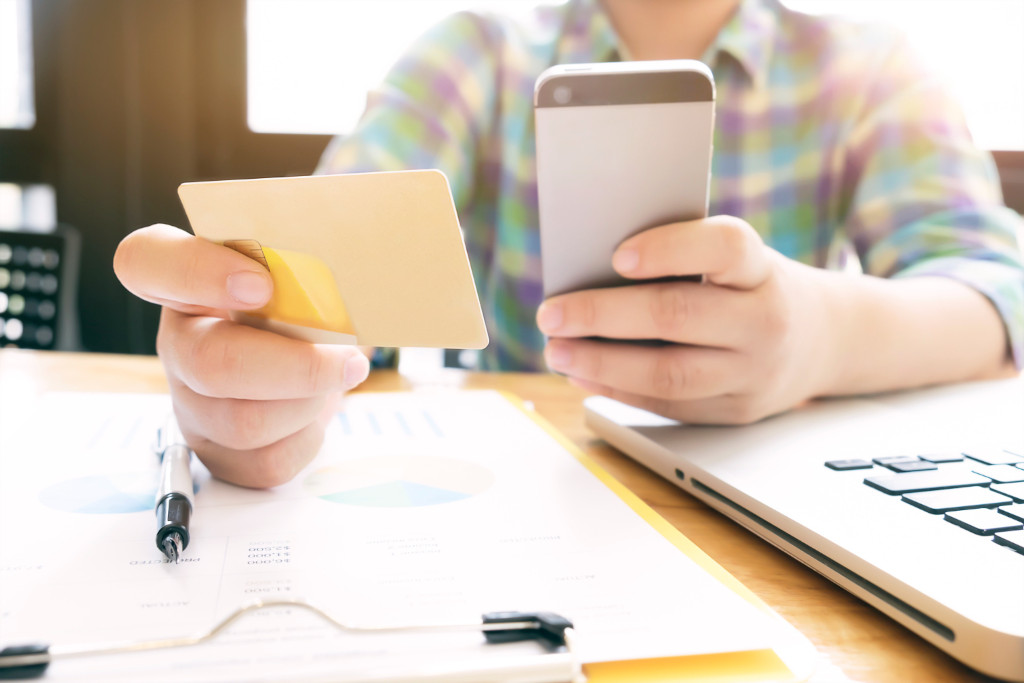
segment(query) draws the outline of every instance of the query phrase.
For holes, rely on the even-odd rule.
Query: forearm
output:
[[[994,306],[979,292],[955,280],[942,277],[912,277],[901,279],[885,279],[821,271],[822,295],[827,312],[830,347],[821,395],[855,394],[915,387],[933,384],[1013,375],[1015,371],[1009,352],[1004,325]]]

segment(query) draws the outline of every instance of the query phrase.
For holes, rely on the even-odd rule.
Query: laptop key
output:
[[[1020,502],[1024,503],[1024,482],[1018,482],[1020,483],[992,484],[992,489],[1004,495],[1012,497],[1016,502]]]
[[[934,463],[939,464],[943,463],[960,462],[964,460],[963,454],[953,453],[928,453],[926,454],[920,454],[918,457],[923,460]]]
[[[963,455],[984,464],[992,465],[1024,463],[1024,456],[1018,455],[1009,451],[983,450],[978,450],[974,451],[964,451]]]
[[[1020,503],[1016,503],[1009,505],[999,507],[999,512],[1019,521],[1024,522],[1024,504]]]
[[[861,459],[842,459],[840,460],[834,460],[825,462],[825,466],[838,471],[842,471],[860,469],[870,469],[874,466],[871,462]]]
[[[983,535],[991,535],[997,532],[1024,530],[1024,523],[1014,520],[991,509],[970,509],[950,512],[945,514],[945,519],[976,534]]]
[[[972,468],[976,473],[989,478],[998,483],[1007,483],[1020,482],[1024,481],[1024,469],[1020,469],[1011,465],[983,465]]]
[[[1024,531],[1014,531],[999,533],[995,533],[993,540],[998,544],[1006,546],[1020,553],[1024,554]]]
[[[961,488],[926,491],[906,494],[901,498],[906,502],[934,514],[952,511],[981,508],[990,508],[1012,504],[1012,499],[994,492],[987,488],[978,486],[970,486]]]
[[[933,463],[920,460],[912,460],[914,461],[898,462],[894,462],[888,465],[889,469],[898,472],[924,471],[937,469],[937,465]]]
[[[865,478],[864,483],[891,495],[896,495],[924,491],[956,488],[968,486],[986,486],[992,482],[988,479],[972,472],[937,469],[930,471],[899,473]]]
[[[892,456],[882,456],[873,458],[873,462],[879,465],[887,467],[895,463],[914,462],[919,460],[916,456],[904,455],[894,455]]]

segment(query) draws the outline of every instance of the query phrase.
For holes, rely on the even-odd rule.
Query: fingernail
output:
[[[572,359],[572,354],[569,348],[562,344],[548,344],[545,355],[547,364],[550,369],[558,371],[566,370],[570,367]]]
[[[248,271],[232,273],[227,279],[227,291],[233,298],[243,304],[252,305],[262,304],[268,301],[271,295],[272,289],[268,276]]]
[[[574,377],[567,377],[568,383],[590,393],[600,393],[602,389],[602,386],[596,383]]]
[[[562,306],[556,303],[544,302],[538,311],[537,318],[538,325],[542,332],[549,333],[557,330],[563,323],[564,316]]]
[[[354,387],[361,383],[368,377],[369,369],[369,360],[361,352],[346,360],[343,371],[343,379],[344,385],[348,388]]]
[[[620,273],[628,273],[636,270],[639,264],[639,254],[637,250],[633,248],[622,248],[615,252],[613,256],[612,263],[613,267]]]

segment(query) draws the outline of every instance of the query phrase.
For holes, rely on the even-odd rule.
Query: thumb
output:
[[[214,310],[245,310],[259,308],[268,302],[273,292],[273,283],[269,273],[261,264],[231,249],[191,235],[172,226],[158,224],[134,231],[123,239],[115,252],[113,264],[116,276],[126,288],[140,298],[186,313]]]

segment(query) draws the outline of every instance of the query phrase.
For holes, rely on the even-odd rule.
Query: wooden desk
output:
[[[418,380],[390,372],[375,372],[363,387],[372,390],[392,390],[443,385],[468,388],[493,388],[508,391],[534,403],[537,410],[608,471],[615,476],[810,639],[822,654],[821,668],[812,680],[818,683],[849,681],[908,683],[914,681],[936,683],[986,680],[897,624],[687,494],[612,449],[584,428],[581,400],[586,394],[553,375],[469,373],[452,370]],[[28,393],[57,390],[136,392],[166,392],[167,386],[158,359],[149,357],[23,351],[0,349],[0,411]]]

